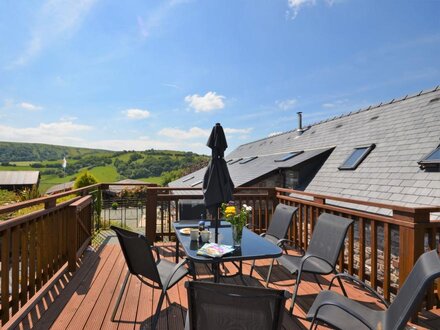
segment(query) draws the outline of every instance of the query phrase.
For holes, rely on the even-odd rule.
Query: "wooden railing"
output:
[[[440,212],[440,207],[419,207],[413,208],[381,203],[377,203],[351,199],[309,193],[280,188],[276,188],[278,200],[282,203],[293,205],[299,208],[290,233],[290,239],[294,240],[298,246],[306,249],[317,219],[322,212],[334,214],[353,219],[355,224],[350,228],[345,244],[345,249],[341,253],[339,260],[339,270],[356,275],[362,280],[368,280],[372,287],[383,292],[384,297],[389,301],[392,293],[396,293],[398,287],[402,285],[417,259],[425,250],[437,248],[439,239],[440,227],[440,221],[430,221],[430,213]],[[427,301],[427,307],[431,309],[433,302],[433,292],[431,292]],[[375,212],[362,211],[362,210],[374,208]]]
[[[178,204],[179,200],[191,199],[195,200],[203,198],[202,192],[200,188],[157,188],[148,188],[147,198],[146,219],[146,235],[153,241],[158,241],[169,240],[176,235],[172,229],[172,222],[176,221],[179,217]],[[238,206],[245,204],[252,206],[251,224],[255,231],[259,233],[265,231],[272,215],[273,210],[277,203],[275,196],[275,188],[237,188],[234,195],[234,200]],[[157,225],[148,226],[153,223]]]
[[[43,198],[0,208],[0,213],[7,213],[23,208],[42,203],[47,208],[8,220],[0,222],[1,271],[0,277],[1,283],[0,314],[3,325],[14,315],[61,269],[68,266],[69,270],[75,270],[77,258],[89,244],[93,228],[93,222],[91,196],[81,197],[76,197],[56,205],[56,198],[60,198],[59,194],[57,197]],[[82,189],[79,193],[87,191],[89,189]]]

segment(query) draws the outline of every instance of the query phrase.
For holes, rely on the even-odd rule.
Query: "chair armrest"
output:
[[[325,306],[333,306],[340,309],[344,311],[348,314],[359,320],[361,322],[368,328],[374,330],[374,329],[370,327],[367,320],[361,315],[352,310],[350,310],[341,304],[335,301],[323,300],[317,308],[313,317],[312,321],[312,325],[315,323],[316,319],[320,319],[319,318],[318,314],[320,309]]]
[[[339,273],[334,275],[330,282],[328,290],[329,289],[330,290],[333,284],[335,279],[340,278],[342,278],[350,280],[358,285],[362,287],[374,296],[379,300],[380,300],[385,307],[388,308],[390,304],[376,291],[373,288],[357,278],[349,274],[345,273]]]
[[[298,246],[297,245],[295,241],[288,239],[283,238],[285,239],[280,239],[277,241],[277,245],[281,247],[286,245],[286,243],[292,243],[288,245],[291,246],[292,246],[296,249],[299,249],[303,255],[305,254],[305,250],[302,247]]]
[[[323,258],[315,255],[304,255],[304,256],[301,261],[300,265],[299,272],[302,272],[304,265],[308,260],[314,258],[314,259],[318,259],[326,263],[333,269],[334,267],[330,262]]]
[[[163,287],[165,290],[168,289],[169,284],[171,281],[173,277],[180,267],[184,266],[185,264],[189,262],[188,259],[185,258],[173,267],[173,269],[171,273],[168,277],[163,286]]]

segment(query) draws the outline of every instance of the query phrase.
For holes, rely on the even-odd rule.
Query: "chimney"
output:
[[[298,118],[298,126],[297,130],[300,131],[304,130],[303,129],[302,124],[302,112],[297,112]]]

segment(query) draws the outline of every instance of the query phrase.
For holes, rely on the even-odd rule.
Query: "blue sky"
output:
[[[205,145],[212,126],[218,121],[225,127],[230,150],[243,143],[296,128],[296,112],[303,111],[305,125],[343,113],[437,86],[440,82],[440,67],[438,61],[440,50],[440,1],[429,0],[377,1],[345,0],[151,0],[129,1],[109,0],[29,1],[0,1],[0,141],[34,142],[120,150],[168,149],[192,151],[209,154],[210,150]]]

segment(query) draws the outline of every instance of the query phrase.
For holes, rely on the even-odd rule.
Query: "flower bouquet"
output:
[[[245,204],[242,205],[241,209],[238,210],[233,201],[227,203],[223,203],[221,207],[223,216],[230,224],[231,222],[234,246],[240,246],[241,242],[243,227],[247,224],[248,216],[252,211],[252,207]]]

